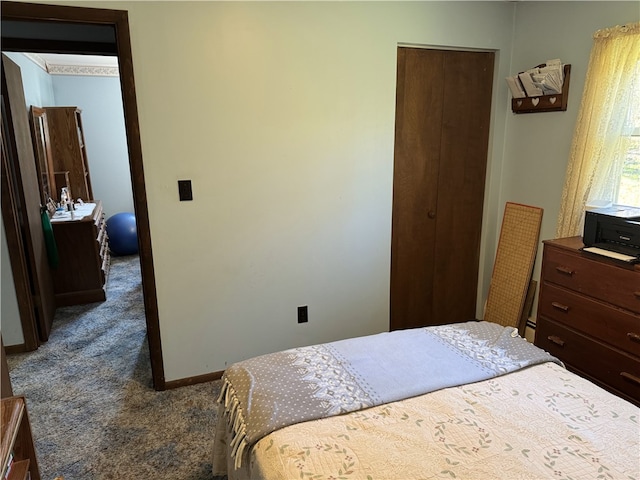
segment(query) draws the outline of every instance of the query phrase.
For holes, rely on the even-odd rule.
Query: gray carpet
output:
[[[8,361],[14,394],[26,396],[42,479],[51,480],[63,475],[65,480],[150,479],[204,480],[214,478],[211,473],[211,448],[216,418],[215,400],[219,391],[219,381],[160,392],[153,390],[152,383],[138,256],[114,257],[108,281],[106,302],[57,309],[50,340],[34,352],[9,356]]]

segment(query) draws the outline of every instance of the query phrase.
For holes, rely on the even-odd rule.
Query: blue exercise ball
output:
[[[132,213],[123,212],[115,214],[107,219],[106,226],[110,249],[113,254],[118,255],[130,255],[138,252],[138,247],[136,223],[135,215]]]

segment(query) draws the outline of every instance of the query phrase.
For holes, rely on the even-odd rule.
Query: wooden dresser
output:
[[[580,251],[583,246],[581,236],[544,241],[544,247],[535,344],[563,361],[569,369],[640,406],[640,265],[633,265],[594,254]]]
[[[105,286],[110,264],[110,253],[104,215],[101,202],[97,201],[92,212],[88,215],[79,220],[52,222],[53,230],[59,256],[59,266],[52,270],[56,306],[61,306],[81,304],[106,300]]]

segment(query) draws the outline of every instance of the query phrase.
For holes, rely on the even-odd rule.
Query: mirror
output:
[[[56,200],[56,185],[54,173],[50,142],[48,136],[48,130],[46,112],[42,107],[31,106],[30,115],[32,135],[38,180],[42,205],[48,205],[50,199]]]

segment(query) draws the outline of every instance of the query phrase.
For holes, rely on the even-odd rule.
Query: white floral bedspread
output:
[[[516,329],[482,321],[469,322],[392,331],[316,345],[301,347],[251,358],[231,365],[225,370],[219,401],[226,409],[219,419],[228,423],[232,435],[230,439],[231,455],[235,460],[234,468],[240,468],[248,452],[256,442],[273,431],[290,425],[360,410],[420,395],[447,387],[467,384],[496,377],[532,365],[558,360],[518,336]]]
[[[640,409],[553,363],[546,363],[485,381],[451,388],[413,398],[339,416],[289,426],[266,436],[251,449],[250,462],[238,470],[233,470],[233,462],[229,460],[229,480],[289,480],[293,479],[336,480],[340,479],[383,480],[459,478],[464,479],[613,479],[640,480]],[[224,434],[217,432],[215,448],[220,453],[226,449]],[[214,472],[227,471],[227,465],[214,465]],[[213,457],[221,462],[225,456],[219,454]],[[221,429],[225,428],[224,422],[218,422]]]

